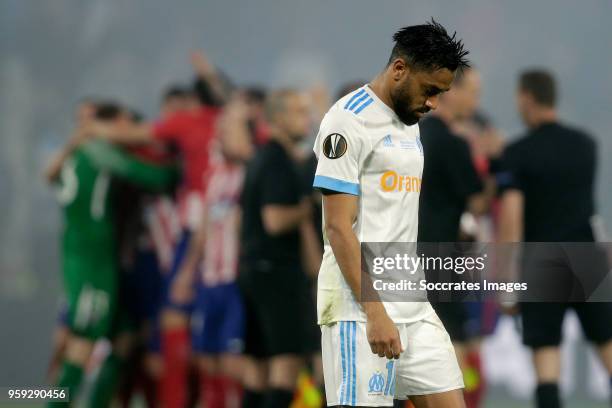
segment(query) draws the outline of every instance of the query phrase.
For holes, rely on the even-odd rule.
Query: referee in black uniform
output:
[[[304,228],[311,228],[311,236],[315,236],[311,205],[304,193],[302,177],[298,168],[298,144],[307,136],[310,129],[310,111],[304,96],[294,90],[283,90],[271,93],[267,102],[267,111],[272,129],[270,141],[261,147],[248,166],[241,201],[242,212],[241,247],[238,282],[242,293],[245,306],[246,318],[244,381],[245,390],[243,407],[287,408],[292,401],[299,371],[303,364],[303,354],[309,351],[313,323],[305,322],[309,317],[314,320],[306,276],[302,267],[301,250],[301,234]]]
[[[525,136],[507,147],[503,157],[503,172],[498,175],[498,184],[503,192],[500,221],[500,242],[534,242],[538,244],[526,244],[521,265],[522,279],[536,281],[545,277],[535,290],[541,290],[565,280],[573,274],[593,273],[594,268],[607,271],[605,264],[599,269],[603,255],[597,251],[595,245],[587,245],[587,251],[581,250],[577,253],[572,248],[585,248],[582,244],[595,241],[589,220],[594,214],[594,183],[596,164],[596,143],[587,133],[559,123],[556,108],[556,84],[551,74],[541,70],[531,70],[520,75],[517,97],[518,110],[529,130]],[[538,384],[536,391],[537,407],[561,407],[558,385],[560,373],[560,345],[563,318],[566,310],[571,307],[576,311],[587,339],[595,345],[608,372],[612,374],[612,303],[584,303],[585,293],[568,292],[568,302],[520,303],[520,309],[523,325],[523,342],[532,349]],[[574,265],[588,263],[586,270],[576,271]],[[550,247],[560,255],[552,260]]]

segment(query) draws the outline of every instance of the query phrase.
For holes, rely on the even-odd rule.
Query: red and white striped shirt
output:
[[[244,176],[244,166],[231,163],[222,159],[212,165],[204,201],[207,220],[207,227],[204,254],[201,266],[201,272],[204,285],[209,286],[233,282],[236,278],[238,261],[240,209],[239,199],[242,191]]]
[[[154,197],[150,202],[145,205],[144,211],[145,213],[145,220],[149,234],[159,261],[160,267],[163,272],[169,271],[173,260],[175,247],[181,232],[181,225],[176,205],[172,198],[164,195]]]

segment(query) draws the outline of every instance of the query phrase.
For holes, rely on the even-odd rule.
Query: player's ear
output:
[[[404,78],[409,72],[409,67],[407,63],[402,58],[398,57],[391,64],[392,75],[394,80],[398,81]]]

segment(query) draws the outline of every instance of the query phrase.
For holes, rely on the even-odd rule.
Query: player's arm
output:
[[[208,59],[203,51],[194,51],[191,55],[191,63],[197,76],[196,85],[196,90],[203,87],[207,87],[210,91],[216,102],[221,105],[225,104],[229,98],[229,91],[212,63]]]
[[[163,191],[169,188],[175,183],[178,178],[179,172],[176,166],[170,165],[158,165],[150,164],[135,158],[124,151],[120,148],[111,144],[100,140],[97,140],[83,145],[83,151],[93,162],[97,167],[107,170],[116,176],[124,179],[141,187],[154,191]]]
[[[203,254],[203,250],[206,240],[206,233],[208,226],[208,220],[207,211],[205,211],[202,218],[201,222],[190,241],[187,253],[182,267],[190,272],[194,271],[198,263],[202,258]]]
[[[499,242],[506,243],[514,243],[522,241],[523,237],[524,198],[523,193],[519,190],[511,189],[504,192],[501,199],[500,217],[499,226]]]
[[[295,186],[296,182],[291,172],[286,169],[282,161],[277,160],[270,158],[263,166],[261,170],[261,186],[260,193],[262,225],[267,234],[274,236],[281,235],[290,231],[298,230],[301,223],[310,217],[311,211],[311,204],[305,196],[301,200],[296,202]]]
[[[325,233],[330,244],[337,262],[344,277],[356,300],[361,300],[361,253],[360,244],[353,230],[352,226],[357,216],[358,206],[358,196],[347,194],[336,193],[338,194],[323,194],[323,212],[325,220]],[[375,303],[363,302],[362,305],[367,314],[368,309],[376,309]]]
[[[518,279],[518,259],[520,250],[518,243],[523,240],[524,206],[524,195],[521,189],[522,184],[521,180],[522,156],[514,147],[504,153],[502,164],[503,172],[497,177],[500,190],[501,190],[500,211],[497,240],[500,244],[496,255],[498,279],[503,281],[514,282]],[[516,296],[509,295],[501,299],[502,309],[509,313],[515,313]]]
[[[58,178],[64,163],[74,150],[75,149],[67,145],[62,148],[61,150],[54,154],[44,171],[44,176],[45,180],[49,183],[54,183]]]
[[[312,219],[305,219],[300,226],[301,250],[304,269],[310,277],[317,277],[322,257],[321,245]]]
[[[360,301],[361,306],[367,317],[367,329],[368,339],[373,353],[390,358],[398,358],[402,350],[397,329],[380,300],[370,299],[372,297],[377,297],[375,290],[368,294],[368,301],[363,301],[362,294],[361,253],[360,244],[353,230],[352,226],[356,219],[358,210],[358,197],[350,194],[325,194],[323,200],[323,204],[325,219],[325,231],[340,269],[356,300]]]
[[[263,226],[267,233],[274,236],[283,234],[299,228],[302,222],[310,216],[310,204],[307,199],[303,199],[298,205],[272,204],[267,204],[262,207],[262,218]]]
[[[483,182],[483,191],[481,192],[470,194],[467,201],[467,211],[471,213],[472,215],[477,216],[485,214],[489,209],[496,192],[494,180],[488,176]]]
[[[514,243],[522,241],[523,237],[524,205],[523,183],[524,155],[516,144],[507,148],[503,155],[501,162],[501,170],[496,176],[498,188],[501,194],[501,201],[500,216],[498,232],[498,241],[502,243]]]
[[[208,207],[206,204],[201,221],[193,236],[190,240],[186,255],[181,265],[176,278],[172,284],[170,295],[173,301],[180,304],[188,302],[193,295],[193,282],[194,284],[198,263],[202,260],[204,246],[206,241],[206,234],[208,227]]]
[[[56,153],[54,155],[45,169],[44,174],[45,179],[50,183],[57,181],[64,163],[72,153],[84,140],[85,135],[78,129],[73,132],[66,144]]]
[[[456,138],[451,145],[454,148],[443,150],[447,157],[444,161],[449,177],[452,181],[451,185],[456,195],[460,197],[464,197],[466,201],[466,209],[471,215],[478,216],[484,214],[488,209],[490,205],[494,190],[491,189],[491,184],[483,185],[476,171],[468,144],[461,139]]]
[[[501,198],[500,214],[498,232],[498,240],[499,244],[496,256],[497,266],[497,279],[503,282],[516,282],[519,278],[519,264],[520,248],[518,244],[523,238],[523,227],[524,197],[522,191],[515,189],[509,189],[504,192]],[[502,310],[508,314],[514,314],[519,310],[516,308],[517,298],[516,293],[508,293],[503,292],[499,300]]]
[[[397,328],[389,317],[383,304],[378,300],[377,293],[370,284],[362,289],[361,256],[360,243],[352,227],[358,215],[358,203],[361,192],[360,179],[360,171],[372,148],[367,134],[360,123],[349,113],[345,111],[329,112],[323,120],[314,148],[318,161],[316,173],[313,185],[324,193],[323,202],[323,210],[325,221],[325,232],[341,272],[352,292],[354,297],[360,304],[367,318],[366,329],[369,343],[373,353],[390,358],[398,358],[401,351],[401,345]],[[368,302],[363,301],[363,290],[368,290]]]
[[[100,121],[93,121],[84,127],[84,131],[86,134],[103,139],[109,142],[118,144],[131,145],[144,144],[153,140],[153,126],[145,123],[133,124],[113,124]]]
[[[488,211],[497,194],[497,184],[494,174],[488,174],[483,181],[483,189],[482,193],[477,195],[474,199],[470,198],[468,201],[468,211],[475,215],[481,214]],[[484,154],[489,159],[490,163],[489,171],[493,171],[493,169],[500,161],[504,146],[504,139],[498,131],[489,125],[481,136],[484,137]]]

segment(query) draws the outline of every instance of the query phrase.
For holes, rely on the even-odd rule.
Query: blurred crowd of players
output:
[[[196,78],[192,85],[171,86],[163,94],[158,118],[148,122],[133,108],[112,100],[85,98],[76,107],[74,132],[48,166],[46,177],[56,188],[65,216],[61,250],[65,301],[58,319],[48,377],[52,383],[67,387],[93,407],[128,406],[137,394],[151,407],[286,407],[317,407],[324,404],[320,348],[313,291],[322,253],[321,198],[312,187],[316,162],[310,146],[321,118],[334,101],[327,88],[267,90],[259,87],[237,87],[198,51],[190,57]],[[419,240],[430,242],[495,241],[499,213],[498,180],[505,139],[480,109],[480,76],[473,67],[459,75],[450,91],[441,97],[436,113],[421,122],[421,136],[426,154],[421,201]],[[480,407],[486,392],[479,351],[480,339],[494,331],[499,311],[494,303],[442,304],[435,305],[453,341],[465,378],[467,407]],[[336,92],[339,98],[364,84],[357,80]],[[284,310],[304,310],[300,316],[287,316]],[[519,109],[529,110],[531,101],[523,101]]]

